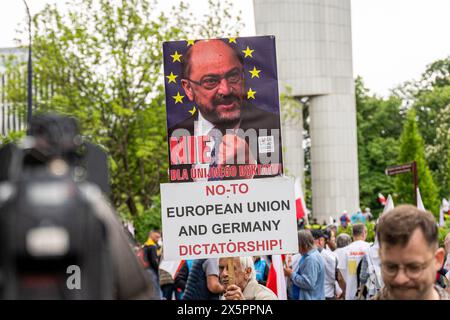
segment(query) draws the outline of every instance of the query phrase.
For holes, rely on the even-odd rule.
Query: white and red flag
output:
[[[159,268],[164,270],[170,274],[171,274],[172,278],[176,278],[175,277],[185,260],[162,260],[159,266]]]
[[[383,194],[379,193],[378,196],[378,200],[384,207],[386,204],[386,199]]]
[[[301,183],[301,180],[298,176],[295,180],[295,185],[294,183],[295,189],[295,194],[296,212],[296,216],[297,220],[304,218],[307,223],[308,212],[308,208],[307,210],[304,199],[304,196]]]
[[[287,293],[286,278],[284,274],[283,259],[282,255],[272,255],[272,262],[270,266],[268,277],[267,281],[266,286],[274,292],[277,296],[279,300],[287,300]]]
[[[389,211],[393,209],[394,209],[394,203],[391,195],[389,194],[385,204],[384,210],[383,210],[382,214],[384,214]]]

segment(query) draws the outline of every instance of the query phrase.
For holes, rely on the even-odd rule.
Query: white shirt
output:
[[[370,245],[367,241],[358,240],[345,247],[345,253],[344,258],[339,263],[338,267],[344,275],[346,283],[346,293],[345,300],[355,300],[357,291],[357,268],[359,263],[364,255],[367,251]]]
[[[330,298],[335,297],[335,286],[336,276],[335,278],[337,264],[338,262],[336,254],[331,251],[327,249],[322,249],[320,252],[325,262],[325,279],[324,283],[325,287],[325,296],[326,298]]]
[[[379,289],[384,286],[384,284],[381,273],[381,263],[379,255],[379,242],[375,238],[375,243],[368,248],[366,255],[368,265],[367,270],[369,274],[369,278],[366,285],[368,288],[368,292],[367,299],[368,299],[375,295]],[[371,276],[376,276],[376,283],[372,283]]]
[[[344,248],[338,248],[333,252],[336,256],[338,260],[338,270],[340,265],[345,265],[345,248],[347,247],[342,247]],[[342,274],[342,275],[345,281],[346,281],[346,275],[343,271]]]

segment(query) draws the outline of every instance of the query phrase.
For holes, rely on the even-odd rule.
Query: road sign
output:
[[[413,196],[414,202],[417,207],[417,194],[418,182],[417,165],[416,161],[413,161],[413,162],[405,164],[393,166],[389,167],[385,169],[385,174],[391,176],[399,174],[412,172],[413,184],[414,189],[413,190]]]
[[[413,163],[407,163],[409,164],[405,164],[393,166],[386,168],[385,173],[385,174],[390,176],[398,174],[412,172],[413,170]]]

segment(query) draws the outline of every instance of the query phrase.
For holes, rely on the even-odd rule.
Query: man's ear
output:
[[[440,270],[443,265],[445,256],[445,252],[443,248],[438,248],[435,253],[435,267],[436,271]]]
[[[250,274],[251,276],[252,269],[251,267],[247,267],[245,271],[245,279],[250,279]]]
[[[184,90],[189,100],[192,101],[194,100],[194,93],[191,85],[189,81],[185,79],[181,79],[181,83]]]

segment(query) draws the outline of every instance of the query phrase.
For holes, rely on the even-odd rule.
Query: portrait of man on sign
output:
[[[275,41],[273,37],[252,37],[190,41],[166,42],[164,45],[169,154],[169,176],[171,182],[244,179],[278,176],[282,174],[282,157],[278,91],[276,72]]]

